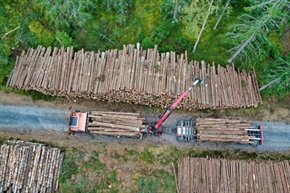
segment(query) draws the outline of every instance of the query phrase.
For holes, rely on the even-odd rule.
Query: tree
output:
[[[56,33],[55,37],[58,42],[59,42],[60,46],[68,47],[70,46],[74,46],[74,48],[78,48],[78,45],[75,43],[74,42],[72,38],[64,31],[61,31],[57,30]],[[57,46],[59,46],[58,44]]]
[[[117,13],[126,14],[130,11],[127,10],[130,9],[132,7],[133,3],[133,1],[131,0],[101,0],[102,7],[103,7],[108,10],[112,10],[112,9],[116,11]]]
[[[190,0],[165,0],[161,6],[161,9],[162,11],[165,15],[165,19],[169,19],[172,20],[172,23],[178,23],[179,21],[179,17],[182,13],[182,10],[185,5],[186,7],[189,1]]]
[[[213,29],[216,30],[218,25],[219,25],[220,22],[222,18],[225,14],[226,10],[228,10],[230,2],[230,0],[227,0],[227,2],[220,16],[219,17],[219,18],[215,25]]]
[[[275,94],[279,96],[283,96],[284,95],[288,92],[290,91],[290,53],[288,53],[288,55],[283,58],[283,57],[278,58],[278,59],[267,68],[266,67],[264,73],[262,73],[262,77],[263,81],[268,84],[262,86],[260,90],[264,90],[265,93],[270,95]]]
[[[92,13],[95,11],[96,7],[96,3],[92,0],[59,0],[55,1],[47,0],[34,0],[34,2],[45,14],[45,16],[56,28],[64,30],[68,30],[72,28],[80,27],[84,27],[88,20],[92,19]]]
[[[197,39],[192,52],[195,52],[198,43],[200,39],[202,34],[205,29],[210,15],[214,13],[219,9],[220,9],[220,5],[221,1],[220,0],[216,1],[210,0],[194,0],[187,6],[183,7],[182,12],[181,20],[184,27],[183,34],[193,39]]]
[[[290,1],[280,0],[270,0],[266,1],[262,0],[255,0],[251,6],[244,9],[248,11],[239,18],[240,22],[232,26],[232,31],[226,34],[230,39],[233,46],[229,51],[233,54],[228,60],[229,63],[233,62],[238,56],[250,62],[251,56],[256,56],[262,54],[263,50],[261,44],[271,44],[267,36],[272,31],[280,28],[288,20],[290,15],[289,13],[290,5]]]
[[[29,30],[34,34],[37,39],[39,43],[40,44],[46,47],[47,47],[53,44],[54,40],[54,36],[53,33],[46,28],[38,21],[33,21],[29,23]]]
[[[200,39],[203,31],[205,28],[205,26],[208,20],[208,18],[210,14],[213,2],[213,0],[211,0],[211,2],[209,6],[207,14],[202,26],[202,28],[201,28],[197,39],[193,48],[192,52],[194,53],[196,49]]]

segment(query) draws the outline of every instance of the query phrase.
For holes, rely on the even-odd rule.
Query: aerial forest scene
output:
[[[1,0],[0,5],[0,192],[127,192],[153,193],[226,192],[290,192],[290,0]]]

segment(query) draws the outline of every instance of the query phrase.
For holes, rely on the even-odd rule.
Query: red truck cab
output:
[[[71,113],[69,123],[69,129],[70,133],[74,134],[75,133],[87,133],[88,117],[89,112],[81,112],[77,110],[77,111]]]

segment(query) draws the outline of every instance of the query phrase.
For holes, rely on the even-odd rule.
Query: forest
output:
[[[73,46],[75,50],[82,49],[89,51],[104,51],[110,49],[122,49],[123,45],[140,43],[144,49],[153,48],[157,44],[159,52],[176,51],[179,55],[187,50],[189,60],[205,61],[209,63],[219,64],[223,66],[230,63],[234,63],[236,68],[247,70],[256,69],[261,92],[264,97],[274,96],[282,99],[290,93],[290,51],[290,0],[284,0],[60,0],[56,1],[46,0],[7,0],[0,3],[0,81],[2,89],[6,84],[7,79],[15,62],[16,57],[23,50],[40,45],[46,47],[50,46],[54,47]]]

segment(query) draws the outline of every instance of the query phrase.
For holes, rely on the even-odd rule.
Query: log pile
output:
[[[254,138],[256,137],[247,135],[248,131],[244,129],[258,129],[253,126],[252,127],[252,122],[243,120],[231,119],[227,119],[205,118],[197,118],[196,120],[196,124],[195,128],[197,132],[197,137],[198,141],[203,141],[224,142],[234,142],[246,144],[253,144],[253,141],[249,140]]]
[[[262,102],[254,68],[251,74],[244,71],[235,70],[234,64],[223,67],[219,65],[212,64],[208,64],[203,61],[188,61],[187,57],[187,53],[178,55],[174,52],[159,53],[156,46],[152,49],[143,50],[138,43],[136,48],[132,45],[124,46],[122,50],[108,50],[105,52],[84,51],[83,48],[75,53],[73,47],[61,48],[46,48],[39,46],[35,49],[30,47],[27,52],[23,51],[21,55],[17,57],[15,65],[6,85],[19,89],[36,90],[46,94],[73,98],[77,97],[102,101],[122,102],[152,106],[157,106],[165,108],[171,105],[192,83],[195,77],[199,77],[206,83],[202,86],[196,86],[184,100],[179,104],[178,108],[191,110],[195,109],[236,108],[243,108],[256,106]]]
[[[19,141],[8,141],[8,143],[1,146],[0,151],[0,192],[21,192],[25,193],[34,192],[56,192],[58,185],[58,178],[62,161],[63,159],[63,155],[58,148],[52,148],[46,147],[42,144]]]
[[[142,133],[142,124],[145,119],[140,117],[140,113],[135,113],[115,112],[93,111],[89,114],[89,116],[88,131],[93,134],[115,136],[116,136],[139,137]]]
[[[225,193],[256,192],[270,193],[277,192],[290,192],[290,165],[289,160],[281,161],[264,161],[234,160],[210,158],[197,158],[183,157],[178,165],[178,187],[180,193],[199,192],[208,192],[215,193],[221,192]]]

